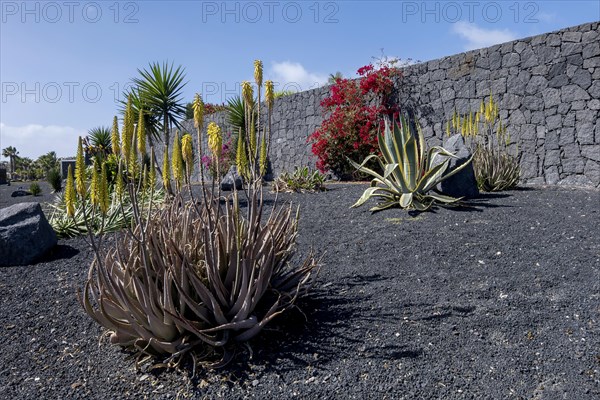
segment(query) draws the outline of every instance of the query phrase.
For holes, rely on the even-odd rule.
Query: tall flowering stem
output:
[[[137,147],[139,152],[142,157],[146,154],[146,135],[145,126],[144,109],[139,109],[139,115],[137,127]]]
[[[178,130],[176,132],[173,145],[172,162],[172,169],[173,177],[177,186],[177,190],[180,190],[183,182],[183,160],[181,150],[181,142]]]
[[[71,164],[68,167],[68,173],[65,191],[64,199],[66,207],[67,215],[70,217],[74,217],[75,211],[76,194],[72,168]]]
[[[112,151],[114,155],[118,157],[120,152],[120,136],[118,126],[118,120],[117,116],[114,116],[113,121],[113,123],[111,133],[111,139]]]
[[[189,184],[190,177],[193,169],[193,139],[191,134],[187,133],[182,136],[181,142],[181,146],[182,156],[185,163],[186,171],[186,178]]]
[[[201,161],[202,154],[202,137],[201,132],[203,128],[204,109],[205,107],[202,98],[200,94],[196,93],[193,104],[192,103],[193,113],[194,125],[197,131],[197,149],[200,174],[201,182],[204,187],[204,172],[203,165]]]
[[[86,179],[85,164],[83,152],[82,139],[80,136],[78,139],[78,144],[76,156],[75,169],[75,177],[76,189],[81,198],[84,199],[86,195],[87,188],[86,187]]]

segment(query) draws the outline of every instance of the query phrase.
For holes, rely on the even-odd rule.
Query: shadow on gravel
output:
[[[424,351],[410,343],[378,343],[374,345],[365,342],[364,333],[374,326],[386,324],[398,317],[382,310],[373,311],[374,300],[369,295],[365,295],[358,301],[351,301],[335,293],[346,290],[353,285],[363,285],[385,279],[377,274],[365,277],[355,276],[352,282],[312,290],[308,296],[298,301],[298,308],[291,310],[272,323],[255,339],[249,343],[250,350],[241,349],[232,363],[216,372],[207,372],[197,371],[197,375],[191,379],[195,387],[204,379],[214,374],[225,376],[230,385],[250,386],[254,380],[266,375],[282,376],[287,374],[301,379],[306,368],[328,372],[332,365],[338,365],[340,360],[366,357],[383,361],[419,357]]]
[[[53,262],[59,260],[64,260],[69,259],[79,254],[79,250],[68,245],[58,244],[53,248],[34,264]]]

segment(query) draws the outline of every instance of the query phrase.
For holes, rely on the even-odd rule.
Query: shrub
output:
[[[331,171],[340,178],[347,179],[356,172],[347,159],[362,160],[370,154],[378,154],[377,131],[381,124],[382,116],[391,116],[399,110],[394,101],[394,78],[400,75],[399,70],[387,64],[383,64],[380,68],[376,69],[372,64],[358,69],[359,80],[337,79],[335,84],[331,86],[330,96],[321,101],[321,106],[327,115],[321,126],[308,138],[312,145],[312,151],[317,157],[317,168],[322,172]]]
[[[62,179],[59,171],[58,168],[53,168],[48,171],[46,179],[47,181],[50,185],[55,193],[59,193],[62,189]]]
[[[36,182],[34,182],[30,184],[29,191],[33,196],[37,196],[41,195],[42,191],[40,185]]]
[[[307,191],[312,192],[321,191],[325,191],[326,189],[324,185],[325,177],[317,171],[312,171],[307,167],[300,168],[296,168],[293,173],[283,172],[273,183],[272,187],[274,192],[302,192]]]
[[[510,135],[500,120],[499,111],[491,93],[487,104],[482,100],[479,110],[475,113],[471,112],[461,116],[455,111],[451,121],[446,122],[447,135],[451,135],[454,131],[460,133],[465,139],[473,154],[473,167],[479,189],[483,191],[497,191],[508,190],[516,187],[519,181],[520,171],[518,160],[518,147],[515,148],[514,154],[510,154],[508,147],[511,143]]]
[[[470,160],[446,175],[450,157],[456,157],[441,147],[433,147],[427,151],[424,137],[417,123],[402,117],[398,123],[393,122],[393,130],[390,129],[389,121],[386,117],[384,134],[379,133],[379,145],[383,160],[378,155],[369,155],[360,165],[350,161],[353,166],[362,171],[375,177],[371,182],[371,187],[365,190],[362,196],[352,207],[357,207],[363,204],[372,197],[378,198],[382,200],[376,207],[371,208],[371,211],[378,211],[388,208],[398,206],[402,208],[424,211],[430,208],[436,202],[446,205],[452,204],[460,200],[440,193],[434,188],[443,180],[457,173],[468,165]],[[380,174],[366,166],[370,160],[375,160],[384,172]]]

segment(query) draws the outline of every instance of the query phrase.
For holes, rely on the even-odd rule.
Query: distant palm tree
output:
[[[45,174],[46,173],[53,169],[58,168],[58,162],[56,154],[53,150],[49,152],[41,156],[40,155],[36,161],[36,162]]]
[[[95,157],[99,162],[112,151],[111,130],[110,128],[103,126],[92,128],[88,131],[87,137],[84,140],[85,149],[88,155]]]
[[[179,119],[185,116],[185,104],[181,98],[183,89],[187,82],[184,82],[185,76],[185,70],[180,66],[174,70],[173,64],[169,65],[165,61],[162,65],[158,63],[151,63],[148,70],[138,70],[140,77],[132,79],[139,91],[139,96],[141,100],[149,109],[144,112],[149,112],[155,116],[163,132],[163,138],[165,149],[168,152],[169,140],[169,132],[174,126],[180,129],[181,125]]]
[[[16,164],[15,159],[19,153],[14,146],[10,146],[4,149],[3,149],[2,153],[3,157],[5,157],[9,158],[10,166],[11,177],[15,172]]]
[[[339,79],[343,79],[343,74],[340,72],[338,71],[334,74],[330,74],[328,78],[328,84],[334,84]]]

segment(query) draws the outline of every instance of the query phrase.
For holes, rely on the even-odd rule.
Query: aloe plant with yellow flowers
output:
[[[501,122],[498,106],[491,92],[488,101],[482,100],[478,110],[462,115],[455,111],[451,119],[446,124],[446,132],[448,136],[454,133],[459,133],[464,137],[473,154],[473,167],[479,189],[485,191],[500,191],[515,188],[519,182],[520,172],[518,160],[518,147],[515,147],[514,155],[510,153],[511,137],[506,125]]]
[[[133,206],[133,223],[112,245],[97,251],[80,298],[84,311],[109,332],[110,342],[130,349],[139,355],[138,362],[155,358],[160,364],[176,365],[188,354],[197,362],[206,358],[217,360],[216,365],[223,365],[232,358],[238,344],[254,337],[277,316],[293,307],[299,296],[305,293],[318,269],[316,261],[311,253],[299,266],[291,264],[298,227],[298,213],[290,206],[264,210],[257,150],[250,147],[250,137],[241,141],[248,160],[247,203],[245,211],[240,207],[237,190],[225,198],[202,185],[202,201],[196,201],[194,191],[189,190],[189,200],[184,199],[181,187],[174,191],[174,198],[165,206],[145,213]],[[218,155],[222,138],[218,124],[208,124],[208,154]],[[194,106],[199,160],[203,156],[201,144],[203,132],[201,102],[198,95]],[[185,134],[181,141],[181,155],[175,154],[189,164],[191,143]],[[128,191],[136,196],[130,175],[124,170]],[[265,141],[266,131],[257,131],[257,143]],[[169,171],[168,152],[165,153],[163,173]],[[171,171],[176,175],[181,171],[178,166]],[[121,168],[127,169],[129,164],[121,162]],[[171,180],[169,176],[164,176],[165,184]],[[189,178],[190,168],[183,171]]]

